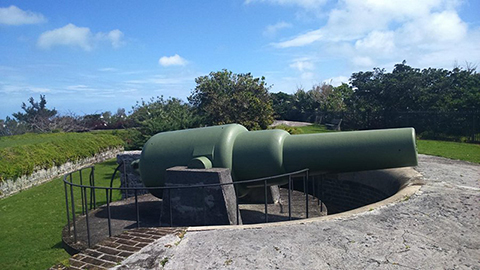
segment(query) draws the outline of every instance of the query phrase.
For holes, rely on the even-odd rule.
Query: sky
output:
[[[115,1],[111,0],[95,1],[8,1],[0,0],[0,120],[21,110],[21,105],[31,97],[38,101],[45,94],[48,108],[55,108],[60,114],[80,116],[125,108],[127,112],[139,101],[159,96],[180,98],[185,101],[196,85],[195,78],[226,69],[236,73],[250,73],[255,77],[264,77],[272,92],[292,93],[301,88],[307,90],[324,82],[336,85],[347,83],[352,73],[371,70],[377,66],[391,72],[394,65],[406,60],[408,65],[418,68],[446,68],[476,66],[480,64],[480,0],[474,0],[219,0],[205,1],[187,0]]]

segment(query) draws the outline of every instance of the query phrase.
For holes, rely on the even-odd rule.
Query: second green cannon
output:
[[[217,167],[230,169],[234,181],[246,180],[277,175],[297,171],[307,168],[313,173],[337,173],[413,166],[417,166],[417,154],[415,140],[415,132],[413,128],[407,128],[376,130],[311,134],[291,135],[285,131],[279,130],[248,131],[245,127],[237,124],[224,125],[159,133],[151,137],[144,146],[140,158],[137,163],[142,181],[146,187],[163,187],[166,169],[176,166],[187,166],[191,168],[208,168]],[[237,190],[240,197],[247,194],[250,186],[242,186]],[[280,179],[268,181],[269,185],[285,184],[285,179]],[[162,190],[151,190],[152,194],[161,198]]]

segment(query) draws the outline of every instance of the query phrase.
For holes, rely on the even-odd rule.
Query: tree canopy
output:
[[[217,72],[212,72],[207,76],[202,76],[195,79],[197,85],[188,99],[200,117],[202,122],[207,125],[213,125],[233,123],[238,123],[243,125],[249,129],[266,129],[273,121],[273,112],[271,100],[268,92],[268,88],[264,77],[260,78],[254,78],[250,73],[242,74],[235,74],[225,69]]]

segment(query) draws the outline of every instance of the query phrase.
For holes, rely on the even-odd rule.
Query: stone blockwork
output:
[[[166,170],[165,183],[165,187],[173,187],[173,189],[165,190],[163,196],[161,220],[162,225],[187,226],[212,225],[217,225],[242,224],[242,220],[240,216],[237,217],[237,200],[231,177],[230,170],[226,168],[192,169],[182,166],[170,168]],[[223,184],[219,186],[211,186],[207,188],[183,188],[175,189],[175,187],[202,185],[215,185],[217,184]]]
[[[162,227],[158,228],[139,228],[126,231],[119,235],[108,238],[95,246],[71,257],[69,261],[70,265],[68,266],[58,265],[49,269],[54,270],[63,269],[67,270],[92,269],[107,269],[117,265],[131,255],[139,251],[144,247],[162,237],[171,234],[175,234],[181,236],[185,233],[185,228],[179,228]]]
[[[48,169],[38,169],[30,175],[20,177],[14,180],[8,178],[6,181],[0,182],[0,198],[7,197],[21,191],[48,181],[67,173],[72,172],[90,164],[98,163],[115,157],[119,152],[123,151],[123,147],[110,149],[87,158],[65,163]]]
[[[119,169],[121,180],[121,187],[124,188],[140,187],[145,187],[141,180],[140,175],[134,171],[131,165],[132,161],[139,159],[142,151],[125,151],[117,154],[117,164],[121,165]],[[122,190],[122,199],[134,196],[135,194],[134,190]],[[148,193],[148,190],[138,190],[136,195],[140,195]]]

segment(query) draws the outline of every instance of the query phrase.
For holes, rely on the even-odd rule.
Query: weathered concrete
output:
[[[424,184],[417,193],[390,204],[379,207],[372,205],[363,212],[348,216],[342,214],[307,220],[274,224],[216,228],[190,228],[181,241],[172,246],[164,245],[160,242],[152,244],[123,262],[117,269],[327,269],[480,269],[480,165],[428,156],[420,155],[417,170],[424,175]],[[161,254],[155,263],[148,266],[143,263],[147,258]]]
[[[161,223],[166,226],[169,225],[180,226],[211,225],[222,225],[237,224],[237,204],[235,192],[232,182],[230,170],[225,168],[197,169],[191,169],[184,167],[174,167],[166,170],[165,187],[174,187],[190,185],[227,184],[227,185],[209,187],[200,189],[196,188],[171,189],[163,191],[163,201],[161,217]],[[238,218],[239,224],[243,224],[240,215]]]

